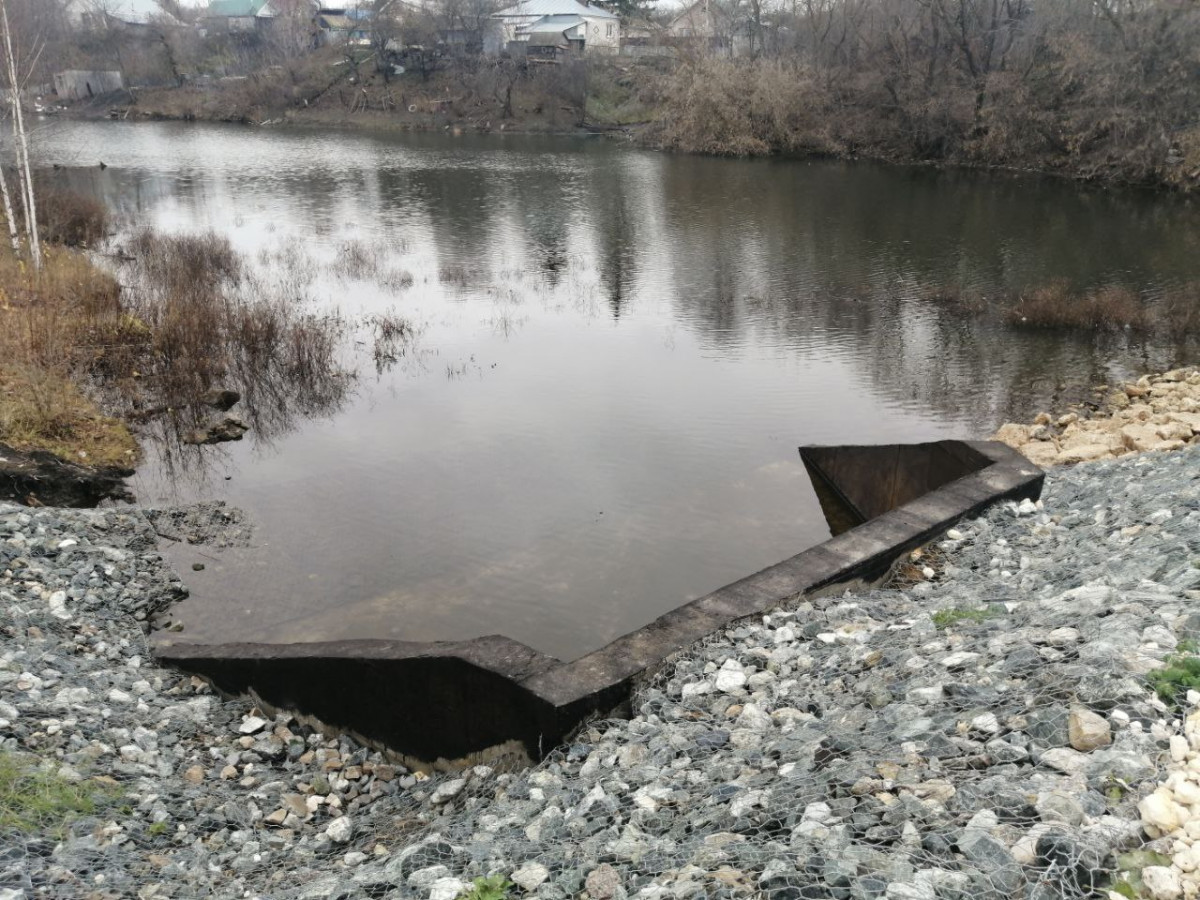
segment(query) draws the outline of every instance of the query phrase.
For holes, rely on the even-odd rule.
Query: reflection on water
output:
[[[1197,210],[1171,198],[1093,192],[1068,183],[834,163],[713,160],[637,152],[597,142],[508,137],[388,136],[158,124],[64,123],[48,134],[39,152],[43,163],[109,168],[64,169],[62,180],[98,193],[133,221],[172,230],[219,229],[269,271],[302,277],[314,304],[364,320],[387,313],[412,322],[418,337],[393,358],[372,358],[369,328],[354,334],[359,382],[337,415],[311,417],[268,444],[251,440],[208,453],[209,470],[181,479],[148,464],[135,485],[145,501],[217,495],[246,508],[258,524],[259,547],[226,553],[187,579],[196,594],[178,610],[195,640],[310,640],[348,637],[457,638],[500,632],[566,659],[592,649],[683,602],[822,540],[828,534],[797,453],[800,444],[902,441],[982,436],[1004,418],[1029,415],[1083,386],[1196,359],[1192,340],[1014,332],[992,317],[971,317],[913,298],[915,284],[955,284],[997,294],[1062,277],[1082,287],[1114,280],[1142,289],[1200,277]],[[186,572],[193,559],[181,548],[174,551]]]

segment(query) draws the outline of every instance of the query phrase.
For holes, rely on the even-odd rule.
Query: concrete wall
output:
[[[60,98],[68,100],[85,100],[124,89],[121,73],[117,71],[98,71],[68,70],[54,75],[54,89]]]

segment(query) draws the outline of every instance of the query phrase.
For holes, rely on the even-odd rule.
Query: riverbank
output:
[[[76,107],[69,115],[353,128],[376,130],[551,134],[612,134],[649,148],[707,155],[869,160],[898,165],[989,170],[1058,176],[1102,186],[1132,186],[1187,194],[1200,187],[1200,145],[1190,123],[1176,123],[1169,110],[1188,107],[1184,99],[1150,113],[1134,113],[1142,98],[1134,87],[1123,128],[1092,128],[1097,98],[1080,95],[1064,110],[1055,95],[1039,100],[1046,108],[1032,109],[1006,89],[972,95],[976,103],[967,103],[963,85],[945,84],[946,97],[884,97],[879,79],[832,75],[795,58],[728,59],[721,57],[588,58],[551,66],[528,66],[507,58],[468,58],[441,61],[427,72],[385,76],[369,64],[327,51],[239,76],[204,80],[174,88],[143,88],[112,104]],[[1170,90],[1186,97],[1193,86],[1172,80]]]
[[[1111,387],[1102,386],[1095,389],[1098,402],[1085,405],[1079,404],[1059,415],[1041,412],[1032,424],[1006,423],[990,438],[1006,443],[1040,466],[1068,465],[1085,461],[1114,458],[1147,451],[1171,451],[1196,442],[1200,436],[1200,369],[1185,367],[1158,374],[1147,374],[1132,382]]]
[[[498,875],[516,882],[508,895],[559,898],[746,896],[916,899],[966,896],[1080,896],[1110,883],[1127,896],[1145,893],[1138,869],[1160,869],[1174,851],[1170,838],[1148,846],[1137,804],[1156,789],[1180,731],[1177,711],[1152,690],[1150,674],[1200,639],[1195,523],[1200,505],[1200,451],[1189,448],[1053,470],[1041,505],[1006,506],[946,534],[943,568],[932,581],[804,601],[686,648],[670,668],[637,692],[630,721],[596,722],[534,769],[501,773],[484,767],[446,775],[411,773],[345,737],[327,738],[285,716],[271,720],[244,701],[221,700],[200,681],[154,666],[143,628],[185,589],[157,552],[158,531],[199,542],[243,527],[221,506],[188,517],[126,508],[80,511],[0,506],[0,598],[8,624],[0,632],[2,751],[69,783],[95,788],[94,804],[62,833],[8,833],[0,886],[32,897],[131,896],[456,897],[478,877]],[[209,518],[213,527],[177,528]]]

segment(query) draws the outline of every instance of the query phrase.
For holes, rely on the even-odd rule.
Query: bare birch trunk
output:
[[[32,172],[29,160],[27,134],[25,129],[20,98],[20,85],[8,17],[6,0],[0,0],[0,21],[2,25],[9,80],[11,88],[15,131],[17,142],[18,170],[23,181],[23,198],[26,215],[26,229],[30,244],[30,253],[35,269],[41,269],[41,253],[37,222],[37,214]]]
[[[0,166],[0,193],[3,199],[4,209],[13,248],[15,256],[20,256],[20,249],[19,234],[15,218],[15,214],[7,178]]]

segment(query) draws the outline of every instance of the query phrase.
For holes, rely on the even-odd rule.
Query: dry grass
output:
[[[175,294],[196,295],[209,294],[223,286],[236,283],[242,276],[243,268],[242,261],[227,238],[212,231],[197,234],[163,235],[146,229],[135,236],[129,246],[128,251],[135,261],[134,265],[148,287],[160,295]]]
[[[352,240],[344,242],[339,248],[331,270],[341,278],[357,280],[366,280],[378,277],[381,264],[380,248],[361,241]]]
[[[107,236],[110,230],[110,218],[107,208],[98,200],[88,195],[53,187],[39,188],[38,199],[39,230],[43,240],[56,244],[75,247],[94,247]]]
[[[1007,315],[1008,322],[1019,327],[1034,328],[1105,330],[1144,330],[1152,324],[1146,307],[1138,293],[1124,286],[1108,285],[1081,294],[1073,291],[1067,282],[1059,280],[1040,288],[1023,293]]]
[[[10,256],[0,255],[0,440],[23,449],[44,449],[70,460],[129,467],[138,452],[133,435],[121,421],[101,413],[99,404],[128,418],[146,421],[166,415],[180,433],[201,424],[209,414],[201,399],[212,387],[238,387],[244,398],[244,415],[262,438],[287,428],[295,412],[326,412],[344,398],[349,386],[336,365],[343,325],[338,317],[307,314],[292,281],[265,283],[247,275],[243,260],[226,239],[213,233],[163,236],[145,232],[130,242],[132,287],[123,292],[114,278],[77,251],[49,245],[44,268],[36,273]]]
[[[198,399],[214,385],[237,385],[245,399],[245,412],[256,431],[265,436],[284,427],[292,410],[315,411],[337,401],[346,389],[337,375],[337,350],[344,323],[336,316],[319,316],[304,312],[298,284],[285,280],[266,281],[247,275],[243,260],[226,238],[212,233],[168,236],[145,232],[131,246],[136,287],[125,307],[151,334],[150,346],[132,363],[138,367],[136,389],[126,392],[135,409],[171,410],[183,428],[192,427],[206,414]]]
[[[108,344],[123,342],[132,322],[121,312],[118,284],[80,253],[56,247],[46,247],[44,267],[39,273],[9,256],[0,256],[0,440],[19,449],[44,449],[68,459],[99,465],[129,465],[136,454],[136,441],[120,421],[104,415],[79,386],[102,363]]]
[[[1164,293],[1159,306],[1162,316],[1175,334],[1182,334],[1196,331],[1200,326],[1200,282],[1195,281],[1169,288]]]

